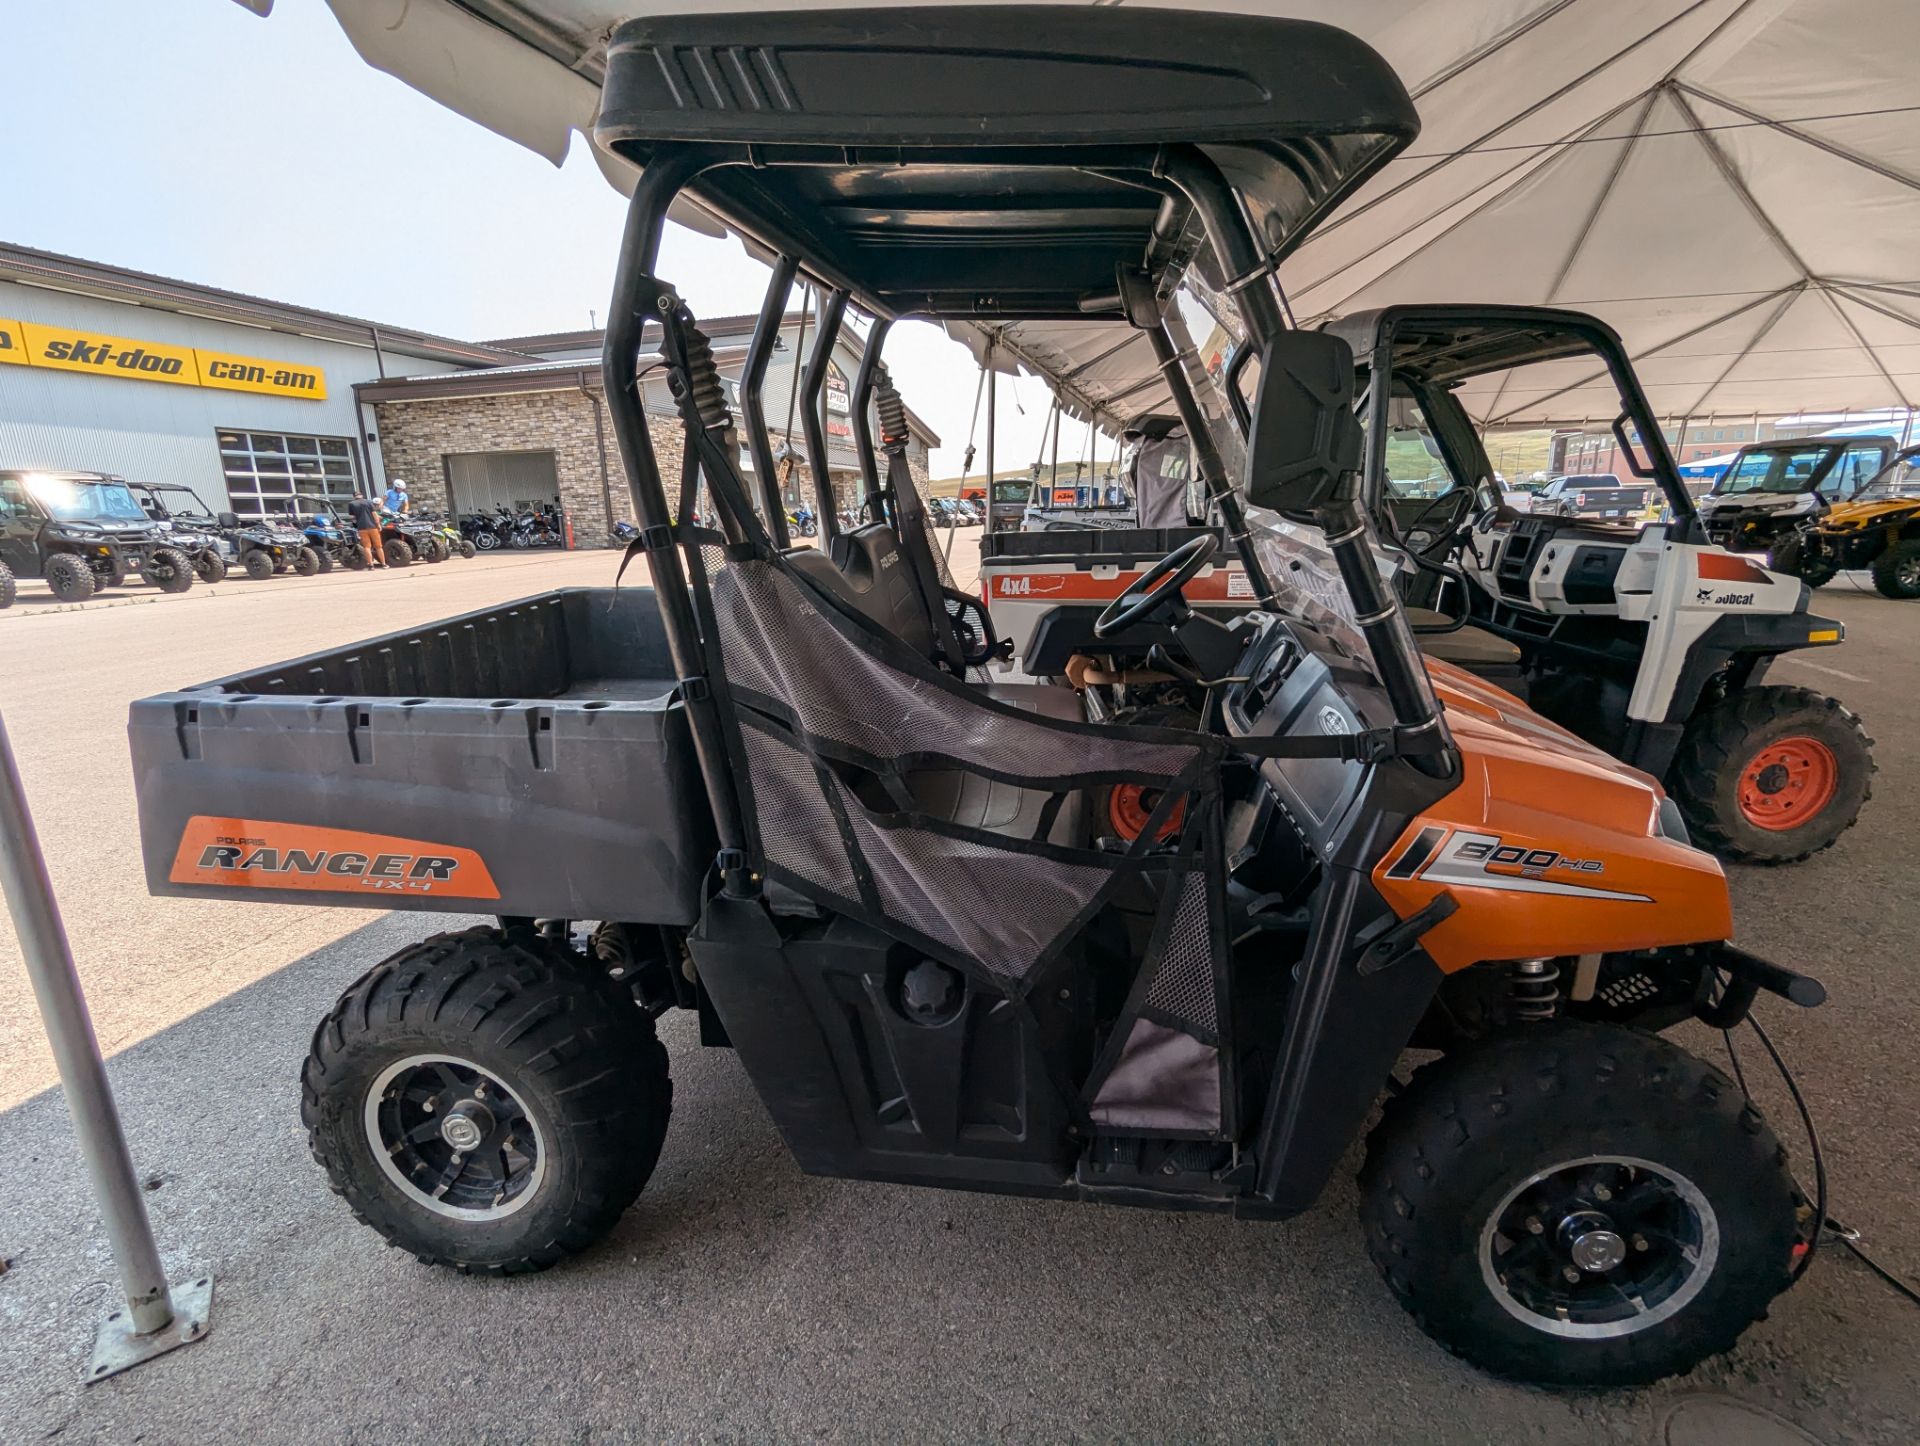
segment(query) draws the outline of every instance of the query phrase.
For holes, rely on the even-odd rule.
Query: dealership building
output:
[[[0,467],[86,470],[191,486],[211,509],[253,518],[281,512],[297,497],[325,498],[337,506],[356,493],[379,493],[393,476],[405,476],[416,506],[456,513],[557,504],[579,546],[606,545],[613,521],[630,515],[626,486],[601,390],[598,330],[471,343],[0,242]],[[788,315],[762,391],[777,450],[795,454],[783,477],[791,500],[812,502],[802,422],[791,404],[813,335],[804,316]],[[860,365],[860,339],[849,329],[841,335],[828,376],[825,430],[830,474],[845,501],[858,497],[847,380]],[[658,370],[644,382],[646,412],[669,495],[677,494],[682,431]],[[729,388],[737,382],[754,317],[702,320]],[[910,461],[923,486],[934,433],[911,416]]]

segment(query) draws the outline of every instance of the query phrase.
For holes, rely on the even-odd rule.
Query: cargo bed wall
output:
[[[149,888],[155,894],[258,898],[269,901],[688,924],[698,916],[702,882],[716,844],[651,589],[562,591],[134,703],[129,727]]]

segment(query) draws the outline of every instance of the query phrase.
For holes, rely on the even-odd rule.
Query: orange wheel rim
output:
[[[1808,736],[1794,736],[1775,741],[1754,755],[1743,772],[1738,785],[1738,804],[1743,818],[1753,826],[1772,831],[1783,831],[1799,827],[1823,811],[1837,792],[1838,762],[1830,746]]]
[[[1163,796],[1162,790],[1137,784],[1123,784],[1114,787],[1109,794],[1109,822],[1115,834],[1122,839],[1130,841],[1138,838],[1146,829],[1153,812],[1159,805]],[[1186,800],[1182,798],[1175,805],[1161,827],[1156,841],[1163,841],[1176,834],[1183,821]]]

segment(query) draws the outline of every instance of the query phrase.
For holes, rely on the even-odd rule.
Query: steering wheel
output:
[[[1133,582],[1103,610],[1093,626],[1094,637],[1107,639],[1158,614],[1176,604],[1184,605],[1183,589],[1210,561],[1220,546],[1217,534],[1208,532],[1194,538],[1174,549]]]
[[[1470,519],[1484,510],[1484,499],[1476,486],[1469,488],[1456,487],[1430,500],[1407,525],[1402,534],[1402,540],[1407,550],[1422,559],[1432,559],[1449,551],[1457,536]],[[1446,508],[1446,522],[1422,543],[1416,541],[1416,535],[1427,530],[1428,518]]]

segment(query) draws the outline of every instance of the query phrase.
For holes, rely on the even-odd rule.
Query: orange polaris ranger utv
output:
[[[1730,1026],[1762,989],[1817,1004],[1819,985],[1737,949],[1722,870],[1687,842],[1659,786],[1463,675],[1429,673],[1369,553],[1351,351],[1337,338],[1285,329],[1270,265],[1417,132],[1413,105],[1381,59],[1341,31],[1303,22],[1200,13],[996,6],[633,20],[612,36],[598,141],[642,167],[619,262],[604,368],[653,588],[563,591],[138,703],[131,718],[149,881],[161,893],[500,915],[375,964],[317,1027],[301,1087],[315,1157],[366,1223],[420,1258],[488,1274],[540,1269],[595,1242],[641,1190],[662,1146],[673,1092],[653,1020],[671,1007],[697,1010],[703,1043],[733,1047],[802,1168],[815,1173],[1276,1219],[1310,1207],[1385,1088],[1361,1178],[1367,1243],[1391,1289],[1439,1341],[1491,1370],[1533,1382],[1603,1385],[1653,1380],[1727,1348],[1789,1282],[1810,1221],[1773,1133],[1729,1079],[1652,1032],[1692,1016]],[[1119,724],[1098,689],[987,681],[978,666],[996,650],[982,607],[946,582],[906,462],[902,404],[880,378],[871,521],[844,531],[821,505],[822,547],[782,547],[779,499],[750,484],[710,343],[655,262],[670,203],[687,195],[779,259],[758,345],[765,350],[795,271],[878,317],[1124,319],[1167,346],[1162,308],[1192,268],[1236,292],[1253,352],[1244,476],[1229,477],[1197,425],[1197,457],[1258,600],[1228,624],[1187,606],[1180,589],[1220,546],[1211,534],[1181,544],[1107,609],[1100,634],[1163,622],[1188,724]],[[675,496],[655,460],[635,379],[644,335],[661,358],[689,438]],[[1130,843],[1107,837],[1089,797],[1136,784],[1149,817]],[[1281,519],[1322,528],[1333,568],[1309,586]],[[1393,1073],[1409,1047],[1440,1052],[1401,1086]]]

